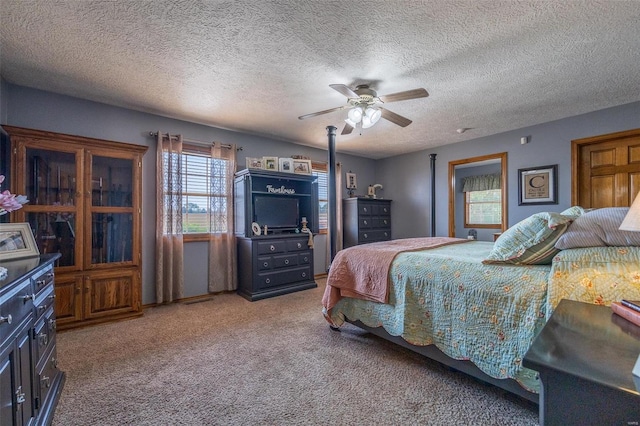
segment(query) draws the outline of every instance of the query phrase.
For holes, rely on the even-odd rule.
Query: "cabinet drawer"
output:
[[[33,277],[34,287],[34,291],[36,295],[50,284],[52,284],[54,280],[54,274],[53,269],[49,268],[42,273]]]
[[[35,359],[38,364],[55,343],[55,331],[56,325],[52,306],[35,325],[33,339],[34,337]]]
[[[301,239],[299,240],[287,241],[287,251],[291,252],[292,251],[308,250],[308,240],[306,239]]]
[[[368,229],[372,228],[373,224],[373,220],[372,218],[368,216],[363,216],[365,217],[359,217],[358,221],[360,230],[361,229]]]
[[[310,267],[300,267],[277,272],[273,272],[261,274],[258,275],[257,284],[258,289],[264,289],[279,286],[296,282],[309,280],[312,277]]]
[[[377,217],[373,218],[373,227],[376,228],[389,228],[391,224],[390,219],[390,217]]]
[[[391,239],[391,232],[388,230],[372,230],[359,233],[359,239],[361,243],[373,242],[382,241],[386,241]]]
[[[373,215],[390,215],[390,206],[388,205],[376,205],[372,206]]]
[[[267,241],[263,242],[257,242],[257,250],[259,255],[277,253],[281,253],[286,251],[286,241]]]
[[[5,295],[3,297],[2,303],[0,303],[0,342],[8,336],[12,334],[25,318],[33,312],[33,300],[34,296],[30,279],[26,279]]]
[[[40,407],[44,406],[50,391],[60,373],[58,366],[55,343],[51,351],[47,353],[46,358],[42,363],[38,365],[37,370],[38,372],[36,380],[36,395],[39,395]]]
[[[274,268],[278,268],[289,267],[297,265],[298,258],[298,254],[289,254],[287,255],[273,256],[273,264]]]
[[[36,311],[36,319],[46,312],[48,308],[52,306],[55,300],[55,296],[54,285],[49,285],[51,286],[46,287],[43,291],[36,295],[35,303]]]
[[[358,206],[358,214],[361,215],[371,215],[375,206],[371,203],[360,203]]]
[[[312,256],[311,252],[304,252],[306,253],[302,253],[298,254],[298,264],[303,265],[308,264],[311,262]]]
[[[258,258],[258,270],[267,270],[272,268],[272,257],[262,257]]]

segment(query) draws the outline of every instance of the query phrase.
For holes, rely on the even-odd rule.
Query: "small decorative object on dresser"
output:
[[[278,157],[277,157],[266,156],[262,158],[263,160],[263,167],[265,170],[278,171],[279,166],[278,161]]]
[[[263,169],[263,159],[261,158],[257,158],[247,157],[246,160],[246,168],[249,169]]]
[[[305,174],[310,175],[311,173],[312,168],[311,164],[311,160],[294,159],[293,161],[294,169],[294,173],[299,174]]]
[[[15,259],[38,256],[39,251],[28,223],[2,223],[0,226],[0,260]]]
[[[293,161],[295,161],[291,158],[279,158],[279,171],[282,172],[289,173],[293,173],[294,171]]]
[[[354,192],[357,188],[357,185],[356,174],[351,172],[347,172],[349,173],[346,173],[346,188],[348,189],[348,193],[350,198],[354,197]]]

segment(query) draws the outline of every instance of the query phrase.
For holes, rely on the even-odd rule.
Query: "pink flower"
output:
[[[16,196],[15,194],[11,194],[7,189],[0,194],[0,215],[3,215],[9,212],[14,211],[20,209],[23,205],[29,201],[26,197],[22,195]],[[5,176],[0,175],[0,184],[5,181]]]

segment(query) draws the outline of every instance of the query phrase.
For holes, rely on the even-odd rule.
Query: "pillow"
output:
[[[555,248],[555,243],[566,230],[574,217],[563,215],[559,213],[544,212],[535,214],[511,227],[497,239],[492,250],[483,263],[488,264],[498,263],[519,264],[549,264],[559,249]]]
[[[624,231],[618,229],[629,209],[628,207],[613,207],[609,208],[602,208],[589,211],[578,217],[569,227],[566,233],[556,242],[555,247],[559,249],[564,249],[586,247],[611,246],[640,246],[640,232]]]
[[[583,214],[589,210],[586,210],[580,206],[573,206],[569,208],[560,213],[561,215],[570,216],[579,216]]]

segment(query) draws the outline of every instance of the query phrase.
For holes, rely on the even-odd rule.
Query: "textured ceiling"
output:
[[[8,82],[147,112],[326,149],[326,125],[338,126],[337,151],[373,158],[381,158],[488,135],[640,100],[640,1],[559,0],[555,1],[484,1],[474,0],[402,1],[244,0],[222,1],[163,0],[0,0],[0,73]],[[423,87],[431,96],[384,105],[389,109],[414,121],[405,129],[383,119],[372,128],[341,136],[346,110],[298,121],[298,116],[347,104],[345,97],[328,86],[334,82],[352,86],[367,82],[382,95]],[[462,135],[456,132],[457,128],[473,128]]]

